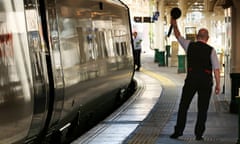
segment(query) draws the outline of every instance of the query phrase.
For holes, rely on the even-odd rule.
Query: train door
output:
[[[23,143],[23,142],[29,133],[36,134],[42,129],[45,121],[47,81],[47,75],[44,75],[46,69],[44,69],[44,62],[40,53],[41,49],[39,29],[37,22],[37,13],[36,8],[32,10],[29,6],[36,3],[30,3],[26,1],[18,0],[1,0],[0,3],[0,114],[1,112],[0,127],[1,131],[0,136],[0,143]],[[31,29],[30,25],[34,23],[36,29]]]

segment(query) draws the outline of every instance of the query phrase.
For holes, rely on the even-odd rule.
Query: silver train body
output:
[[[98,116],[105,112],[104,108],[107,109],[115,105],[114,101],[118,100],[117,95],[125,93],[133,79],[134,68],[131,31],[128,8],[122,2],[115,0],[0,0],[0,116],[0,144],[15,143],[36,143],[46,141],[54,136],[61,142],[63,138],[61,136],[67,137],[69,133],[77,132],[86,124],[96,120]]]

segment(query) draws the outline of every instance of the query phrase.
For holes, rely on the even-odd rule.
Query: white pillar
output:
[[[165,51],[164,42],[164,2],[165,1],[161,0],[159,1],[158,2],[157,9],[160,13],[160,15],[158,19],[155,23],[154,39],[154,49],[159,49],[161,51]]]
[[[179,0],[179,7],[181,10],[181,16],[178,21],[178,25],[180,26],[178,26],[182,36],[185,37],[185,25],[184,21],[185,21],[188,8],[187,4],[187,0]],[[181,55],[185,55],[185,52],[181,46],[179,44],[180,49],[179,47],[178,51],[179,49],[178,54]]]

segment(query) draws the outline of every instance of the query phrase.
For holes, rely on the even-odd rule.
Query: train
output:
[[[0,121],[0,144],[21,143],[68,143],[74,138],[99,121],[103,116],[107,116],[110,110],[124,102],[129,97],[135,88],[134,71],[133,45],[132,41],[130,16],[128,7],[122,2],[118,0],[0,0],[0,112],[1,116]]]

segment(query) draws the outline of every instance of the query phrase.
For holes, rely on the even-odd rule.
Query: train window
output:
[[[106,41],[107,47],[106,46],[107,50],[108,57],[114,57],[116,52],[114,50],[113,40],[112,31],[111,30],[107,30],[105,31],[104,40]]]
[[[79,43],[77,35],[77,31],[75,27],[76,23],[75,19],[67,18],[62,18],[61,21],[62,26],[60,29],[60,48],[62,60],[62,64],[64,69],[70,68],[80,63],[79,54]]]
[[[108,21],[109,17],[108,19],[101,20],[93,20],[93,28],[95,29],[96,41],[96,47],[100,53],[97,54],[101,56],[99,57],[113,57],[115,56],[115,52],[113,50],[112,34],[111,31],[112,27],[112,23],[109,19]],[[104,10],[103,13],[105,13]],[[109,29],[106,29],[107,28]]]
[[[102,31],[97,31],[96,34],[97,47],[98,51],[98,57],[100,58],[104,58],[108,57],[107,52],[107,48],[105,38],[105,33]]]
[[[100,6],[98,1],[73,0],[69,1],[63,0],[49,0],[50,4],[48,2],[49,28],[53,31],[57,32],[51,33],[53,38],[55,34],[55,40],[53,40],[52,49],[54,60],[54,65],[56,70],[55,74],[59,71],[64,70],[64,76],[59,73],[59,78],[63,77],[69,81],[64,83],[69,83],[73,84],[79,81],[86,80],[89,78],[81,75],[79,79],[79,72],[80,75],[89,71],[96,71],[100,68],[97,65],[97,59],[111,59],[111,63],[115,63],[115,57],[127,54],[122,39],[126,39],[130,40],[130,35],[126,38],[128,30],[129,32],[128,21],[124,18],[128,17],[127,10],[123,11],[121,6],[116,4],[117,5],[112,5],[112,2],[104,1],[104,6]],[[121,29],[121,33],[115,34],[115,30],[119,30],[119,26],[122,30]],[[91,70],[88,70],[87,64],[92,65]],[[115,46],[116,42],[118,42],[118,46]]]
[[[96,54],[97,56],[96,52],[97,54],[96,47],[95,36],[94,32],[92,28],[88,28],[87,31],[87,36],[86,34],[87,42],[87,49],[88,61],[96,60]]]
[[[115,46],[116,52],[118,56],[126,56],[130,53],[127,51],[127,43],[128,37],[126,33],[123,32],[125,31],[115,31],[114,42],[115,40]]]
[[[121,41],[121,46],[123,55],[127,55],[127,52],[126,41],[122,42]]]
[[[115,42],[116,52],[118,56],[121,56],[121,47],[119,46],[121,46],[119,42]]]
[[[84,47],[84,42],[83,44],[84,38],[84,31],[82,27],[77,27],[77,31],[79,44],[79,48],[80,58],[80,62],[81,64],[86,63],[86,59],[87,61]]]
[[[82,81],[89,79],[88,72],[88,67],[86,67],[88,63],[93,63],[98,58],[102,56],[98,48],[97,39],[97,28],[93,28],[92,13],[89,2],[83,1],[78,1],[73,4],[72,1],[58,0],[56,1],[51,1],[52,5],[48,3],[49,27],[52,31],[57,31],[51,33],[52,43],[52,50],[54,67],[55,73],[54,71],[56,82],[59,78],[61,84],[62,79],[64,79],[65,86],[69,86]],[[92,67],[91,71],[95,71],[96,67]],[[65,74],[63,76],[61,71]]]

